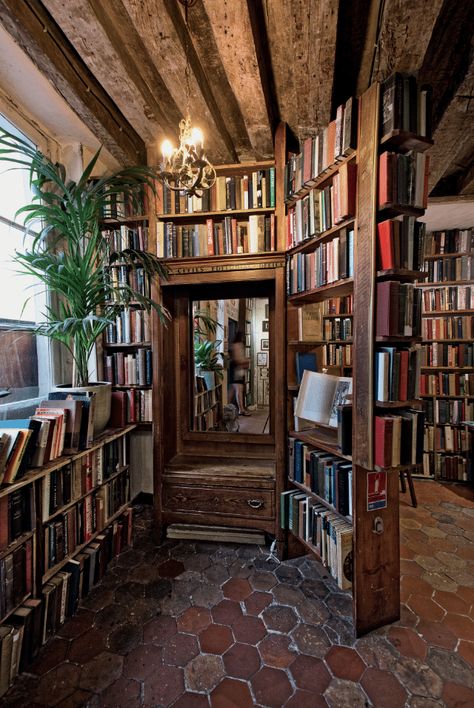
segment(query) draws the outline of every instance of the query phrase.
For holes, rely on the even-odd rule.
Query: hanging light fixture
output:
[[[185,7],[185,21],[186,27],[185,44],[186,62],[185,75],[187,103],[186,108],[186,116],[179,122],[179,147],[175,148],[170,140],[166,139],[161,145],[162,159],[160,170],[160,176],[164,183],[173,191],[183,191],[190,196],[202,196],[203,191],[212,187],[216,179],[216,171],[205,155],[203,146],[204,138],[202,131],[196,127],[192,127],[189,108],[190,86],[189,78],[188,37],[189,32],[188,21],[188,8],[194,4],[195,0],[177,0]]]

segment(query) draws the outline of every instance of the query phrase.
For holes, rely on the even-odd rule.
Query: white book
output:
[[[352,393],[352,377],[338,377],[305,370],[301,382],[296,404],[295,415],[301,418],[332,427],[337,427],[337,406],[347,402]]]

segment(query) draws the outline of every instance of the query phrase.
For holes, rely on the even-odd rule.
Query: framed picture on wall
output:
[[[268,332],[269,330],[269,320],[263,320],[262,323],[262,331],[264,332]]]
[[[268,366],[268,356],[267,352],[258,352],[257,355],[257,366]]]
[[[261,342],[261,350],[265,350],[268,351],[269,349],[269,339],[262,339]]]

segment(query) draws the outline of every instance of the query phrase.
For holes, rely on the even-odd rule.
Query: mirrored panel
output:
[[[270,434],[270,359],[269,298],[255,297],[237,299],[193,300],[191,330],[193,358],[192,367],[194,384],[192,393],[190,429],[195,432],[217,432],[243,434]]]

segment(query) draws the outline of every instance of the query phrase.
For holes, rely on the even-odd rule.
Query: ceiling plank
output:
[[[85,64],[54,20],[39,0],[25,0],[19,4],[16,0],[2,0],[0,4],[0,20],[6,29],[23,50],[63,97],[80,118],[114,157],[122,164],[142,162],[146,162],[146,152],[144,142],[132,127]]]
[[[156,68],[142,39],[135,27],[121,0],[89,0],[90,7],[98,19],[130,78],[134,81],[144,100],[144,106],[147,117],[156,120],[167,133],[175,131],[181,117],[179,109]]]

